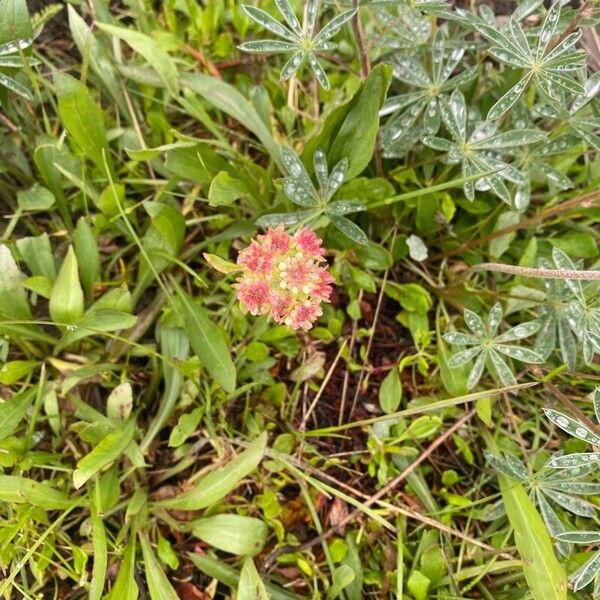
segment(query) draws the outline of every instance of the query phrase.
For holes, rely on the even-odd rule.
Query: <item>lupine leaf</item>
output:
[[[361,245],[368,245],[368,239],[365,233],[355,224],[345,217],[337,215],[330,215],[331,223],[346,236],[355,242]]]
[[[552,409],[544,408],[544,412],[547,418],[553,422],[556,425],[571,435],[592,444],[600,444],[600,437],[591,431],[584,425],[562,413]]]

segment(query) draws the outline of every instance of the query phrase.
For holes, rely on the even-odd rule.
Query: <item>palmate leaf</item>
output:
[[[547,464],[548,467],[556,469],[574,469],[588,465],[591,463],[600,462],[600,452],[586,452],[582,453],[575,453],[554,457],[549,460]]]
[[[6,55],[15,53],[28,48],[34,41],[30,38],[23,39],[12,41],[6,43],[0,44],[0,56],[4,56]]]
[[[293,42],[298,42],[298,36],[296,35],[266,12],[260,8],[249,5],[242,4],[241,8],[251,19],[272,33]]]
[[[331,214],[329,217],[333,225],[346,236],[358,244],[368,246],[368,239],[365,233],[354,223],[345,217]]]
[[[348,10],[335,17],[316,35],[314,33],[319,2],[312,0],[306,6],[304,23],[302,27],[288,0],[276,0],[276,5],[289,28],[278,21],[262,9],[249,5],[242,5],[243,11],[253,20],[270,32],[282,38],[285,41],[273,40],[256,40],[242,43],[239,47],[242,51],[257,53],[261,52],[270,53],[291,53],[292,55],[285,63],[280,73],[280,80],[285,81],[291,78],[298,70],[306,60],[320,85],[325,89],[329,89],[330,85],[326,74],[315,53],[317,51],[333,50],[336,45],[329,41],[356,13],[356,9]]]
[[[560,90],[564,90],[570,93],[581,93],[583,89],[577,80],[572,77],[572,73],[580,70],[586,54],[573,49],[581,35],[580,31],[569,34],[553,48],[549,51],[551,38],[556,34],[561,10],[560,2],[555,2],[547,13],[538,36],[535,49],[531,48],[527,37],[517,19],[513,17],[505,28],[499,32],[495,26],[473,17],[467,19],[475,29],[494,44],[489,50],[490,56],[512,68],[525,70],[523,77],[503,95],[490,109],[487,118],[491,120],[498,119],[514,106],[533,80],[539,93],[550,100],[559,98]]]
[[[356,13],[357,9],[350,9],[333,18],[317,35],[314,39],[313,44],[317,45],[329,39],[338,33],[343,26],[345,24],[353,18]]]
[[[556,545],[558,549],[563,556],[568,556],[570,553],[570,547],[568,543],[563,541],[557,541],[555,536],[566,531],[560,519],[551,505],[545,498],[543,493],[537,489],[535,492],[535,501],[540,511],[540,513],[547,527],[550,534],[555,540]]]
[[[585,425],[555,410],[547,408],[542,408],[547,418],[560,428],[574,437],[596,445],[600,444],[600,438]]]
[[[356,201],[341,200],[328,203],[326,207],[325,212],[329,215],[335,215],[342,216],[344,215],[367,210],[364,204]]]
[[[28,89],[14,79],[0,72],[0,85],[28,100],[32,100],[33,97]]]
[[[573,586],[574,591],[577,591],[586,587],[600,572],[600,551],[593,555],[591,559],[587,562],[570,577],[570,581]]]

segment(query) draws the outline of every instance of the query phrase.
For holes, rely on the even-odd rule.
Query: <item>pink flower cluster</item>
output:
[[[235,284],[241,304],[253,315],[269,315],[275,322],[285,324],[295,330],[301,329],[308,330],[322,313],[321,302],[328,302],[331,294],[333,278],[328,272],[321,245],[321,241],[311,229],[301,228],[292,236],[286,233],[282,225],[274,229],[269,229],[266,234],[257,236],[248,247],[240,251],[237,262],[243,269]]]

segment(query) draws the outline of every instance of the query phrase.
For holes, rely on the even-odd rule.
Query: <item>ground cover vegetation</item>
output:
[[[395,0],[75,0],[59,3],[0,0],[0,597],[10,599],[162,600],[336,598],[555,600],[600,598],[600,319],[598,229],[600,210],[600,43],[595,2]]]

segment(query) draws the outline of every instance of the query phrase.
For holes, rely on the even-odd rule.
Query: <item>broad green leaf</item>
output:
[[[180,327],[166,325],[162,320],[157,327],[157,337],[160,343],[161,354],[167,359],[163,361],[162,368],[165,385],[164,393],[156,415],[148,428],[140,448],[145,452],[154,438],[166,423],[179,399],[184,377],[175,364],[185,361],[189,354],[189,340],[184,330]]]
[[[49,304],[49,309],[50,315],[54,323],[63,324],[75,324],[84,316],[84,297],[78,274],[78,263],[73,247],[69,246],[68,252],[62,264],[53,286]]]
[[[397,367],[395,365],[381,383],[379,391],[379,403],[381,408],[385,414],[392,413],[396,411],[400,403],[402,396],[402,387]]]
[[[133,405],[133,393],[131,384],[128,382],[123,382],[115,387],[111,392],[106,402],[106,413],[108,418],[112,421],[116,423],[124,421],[130,416]]]
[[[99,514],[94,502],[90,501],[91,522],[92,530],[91,534],[93,547],[93,564],[89,590],[89,600],[101,600],[105,584],[107,565],[107,542],[106,533],[103,520]]]
[[[390,66],[381,64],[375,67],[350,101],[332,111],[325,120],[322,128],[306,145],[303,157],[304,163],[309,165],[316,150],[320,149],[325,152],[331,164],[336,164],[345,158],[348,160],[347,180],[351,180],[366,168],[372,158],[379,129],[379,112],[391,81],[392,70]]]
[[[61,121],[82,156],[91,159],[100,173],[105,174],[104,156],[110,170],[113,170],[104,121],[104,113],[96,103],[87,87],[79,81],[69,75],[57,71],[53,74],[58,100],[58,110]]]
[[[269,600],[270,597],[251,558],[247,558],[244,562],[240,575],[237,593],[237,600]]]
[[[534,600],[567,600],[567,579],[563,568],[556,558],[550,537],[542,519],[523,487],[514,480],[503,475],[499,475],[498,479],[507,515],[514,531],[514,536],[518,551],[523,561],[523,571]]]
[[[355,575],[354,571],[349,565],[341,565],[335,569],[332,575],[332,584],[327,593],[327,599],[332,600],[340,595],[344,589],[354,581]]]
[[[211,183],[208,193],[209,204],[213,206],[227,206],[231,204],[236,200],[248,193],[247,186],[240,180],[233,177],[225,171],[220,171],[214,178]]]
[[[76,489],[80,488],[84,484],[93,476],[107,466],[120,457],[125,451],[131,442],[135,433],[136,423],[135,417],[131,416],[124,422],[112,431],[107,434],[91,452],[78,461],[76,470],[73,473],[73,483]]]
[[[0,441],[11,435],[12,435],[25,415],[35,396],[34,391],[27,391],[16,395],[0,404]]]
[[[192,563],[202,572],[235,590],[239,584],[240,574],[237,570],[226,563],[213,558],[207,555],[201,555],[189,552],[188,556]],[[268,592],[271,596],[271,600],[297,600],[297,595],[289,592],[271,583],[265,583]]]
[[[4,317],[15,319],[27,320],[31,318],[31,313],[25,291],[21,285],[22,275],[9,249],[6,245],[0,244],[0,314]]]
[[[273,137],[272,133],[254,107],[235,87],[223,81],[199,73],[191,74],[185,74],[180,75],[180,82],[190,89],[216,108],[224,112],[235,119],[255,135],[256,135],[275,162],[280,163],[280,146]]]
[[[100,281],[100,255],[95,236],[87,220],[82,216],[78,221],[74,234],[73,243],[78,265],[81,284],[85,293],[88,298],[92,298],[92,292],[93,284]]]
[[[0,383],[7,385],[11,385],[25,378],[36,369],[39,364],[37,361],[25,360],[17,360],[4,363],[0,369]]]
[[[208,372],[226,392],[233,393],[236,386],[236,369],[231,357],[229,349],[222,332],[210,319],[205,309],[191,299],[176,283],[175,288],[179,311],[183,319],[192,349]]]
[[[75,10],[70,3],[67,7],[70,32],[77,48],[82,57],[87,59],[93,72],[101,79],[109,94],[116,100],[124,113],[126,106],[120,87],[114,72],[114,67],[105,49],[98,41],[92,30]]]
[[[26,0],[0,0],[0,45],[22,39],[29,39],[33,37],[33,33]],[[28,44],[23,47],[27,47]]]
[[[239,272],[243,269],[235,263],[226,260],[216,255],[207,253],[203,253],[203,257],[212,268],[220,272],[225,274],[229,274]]]
[[[268,531],[267,525],[261,520],[251,517],[233,514],[219,514],[194,521],[192,528],[193,535],[214,547],[220,550],[234,554],[246,556],[252,556],[258,554],[265,545]]]
[[[55,264],[49,236],[45,233],[34,237],[22,237],[15,241],[19,254],[26,263],[29,269],[34,276],[43,276],[53,281],[56,276],[56,268]]]
[[[178,497],[157,502],[158,506],[170,509],[189,510],[197,510],[211,506],[223,498],[239,485],[241,480],[255,470],[265,453],[267,440],[267,435],[264,431],[257,439],[252,442],[246,450],[222,468],[207,475],[196,482],[194,488]]]
[[[169,55],[160,47],[154,39],[138,31],[134,30],[98,22],[96,24],[99,29],[124,41],[143,57],[148,63],[158,74],[172,93],[176,93],[178,89],[178,73],[176,65]]]
[[[452,367],[450,364],[451,356],[446,345],[442,339],[438,339],[438,354],[437,356],[442,382],[448,393],[454,396],[459,396],[467,393],[467,389],[466,384],[470,368],[468,364],[468,360],[461,365]]]
[[[0,474],[0,501],[5,502],[19,504],[24,503],[43,508],[47,510],[58,509],[64,509],[69,507],[76,503],[75,499],[71,498],[65,493],[47,484],[38,482],[27,478],[9,475]]]
[[[51,208],[55,201],[53,194],[46,188],[36,183],[32,187],[27,190],[17,192],[17,200],[19,208],[22,210],[43,211]]]
[[[151,600],[179,600],[179,597],[167,578],[154,554],[149,540],[145,532],[139,531],[139,538],[144,560],[145,574]]]
[[[61,350],[86,337],[94,335],[100,332],[108,332],[122,330],[126,330],[134,326],[137,321],[137,317],[126,312],[112,309],[100,309],[98,310],[91,308],[77,324],[75,328],[67,331],[57,345],[57,350]]]
[[[118,574],[110,593],[105,600],[137,600],[139,594],[139,590],[135,579],[136,553],[136,536],[132,535],[128,544],[123,554]]]

